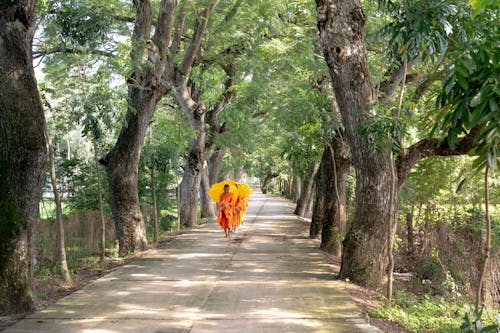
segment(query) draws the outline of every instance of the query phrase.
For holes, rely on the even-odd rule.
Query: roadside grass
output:
[[[466,303],[458,301],[454,302],[445,300],[444,298],[427,295],[420,296],[410,293],[397,290],[394,294],[394,305],[391,307],[384,306],[378,309],[370,311],[370,315],[377,318],[387,319],[395,322],[413,332],[451,333],[496,332],[500,332],[500,325],[499,327],[500,316],[497,309],[486,309],[477,319]]]

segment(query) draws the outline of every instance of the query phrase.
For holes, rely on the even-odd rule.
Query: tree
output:
[[[356,200],[354,218],[345,238],[340,275],[362,285],[377,287],[382,282],[387,265],[389,234],[394,235],[395,230],[394,215],[396,211],[388,206],[392,192],[391,170],[396,170],[397,180],[397,194],[401,190],[411,169],[417,161],[430,156],[447,156],[467,153],[474,147],[478,129],[474,128],[464,136],[460,137],[456,145],[450,145],[437,139],[424,139],[406,148],[400,147],[396,159],[392,158],[393,142],[400,143],[399,137],[394,138],[393,133],[398,120],[385,117],[374,119],[376,94],[369,70],[366,48],[365,15],[359,1],[330,1],[316,0],[318,25],[326,62],[330,70],[335,95],[342,118],[347,140],[351,148],[353,165],[356,171]],[[426,50],[411,49],[413,55],[432,52],[439,53],[438,42],[447,36],[446,27],[449,23],[446,18],[448,8],[443,3],[439,11],[427,11],[426,14],[443,15],[444,19],[431,22],[440,22],[441,26],[435,29],[436,40],[431,40]],[[417,39],[411,34],[403,34],[402,46],[409,47],[420,43],[411,44]],[[393,207],[398,207],[396,198]],[[388,227],[392,231],[387,233]]]
[[[11,1],[0,6],[0,125],[0,144],[1,148],[0,159],[0,265],[0,312],[23,312],[32,310],[31,275],[30,253],[34,238],[33,227],[39,215],[38,210],[47,154],[44,135],[45,121],[32,63],[32,42],[35,29],[35,13],[36,1]]]

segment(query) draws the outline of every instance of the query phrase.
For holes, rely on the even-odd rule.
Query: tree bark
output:
[[[294,173],[293,179],[292,182],[292,198],[293,202],[297,202],[299,196],[301,191],[301,186],[302,186],[300,177],[299,177]]]
[[[330,146],[325,149],[324,154],[328,154],[327,165],[329,169],[325,173],[324,177],[321,181],[325,183],[328,191],[325,200],[325,207],[320,249],[329,252],[336,256],[340,257],[342,253],[342,241],[346,232],[347,216],[347,179],[351,165],[349,147],[341,135],[334,137]]]
[[[314,182],[314,178],[318,169],[319,165],[318,161],[313,161],[310,165],[308,169],[307,174],[303,182],[302,190],[300,195],[298,199],[294,214],[300,216],[306,216],[306,211],[312,195],[312,190]]]
[[[190,122],[191,127],[197,134],[196,138],[191,139],[188,148],[188,152],[184,168],[183,178],[179,187],[179,199],[180,203],[179,210],[179,215],[181,226],[188,227],[194,226],[197,222],[197,206],[201,175],[204,161],[205,131],[205,113],[204,109],[198,110],[197,108],[191,112]]]
[[[387,264],[387,235],[384,225],[390,220],[388,203],[391,186],[390,167],[389,163],[390,153],[389,145],[381,143],[382,149],[374,150],[371,144],[366,138],[362,137],[357,129],[361,128],[370,115],[369,105],[374,100],[374,92],[368,68],[365,43],[365,17],[361,7],[361,2],[356,0],[345,1],[335,0],[316,0],[317,8],[318,27],[326,61],[330,72],[337,102],[342,117],[346,135],[350,147],[356,147],[352,151],[352,159],[356,172],[356,198],[354,218],[343,243],[344,248],[340,273],[340,278],[350,278],[353,282],[366,286],[377,287],[381,284]]]
[[[98,153],[98,148],[97,143],[95,139],[93,139],[94,157],[98,187],[98,202],[99,216],[99,220],[101,227],[101,241],[100,258],[103,263],[105,259],[106,241],[106,227],[104,215],[103,199],[102,192],[102,183],[99,164]]]
[[[273,178],[274,178],[278,176],[278,174],[274,173],[269,169],[266,175],[261,184],[261,190],[263,194],[267,194],[268,189],[269,185]]]
[[[316,239],[320,238],[324,222],[326,209],[325,208],[326,191],[325,190],[324,184],[318,182],[316,179],[317,184],[315,193],[315,197],[309,233],[309,237],[312,239]],[[316,177],[319,178],[318,175],[323,173],[324,168],[323,157]]]
[[[222,147],[217,147],[214,151],[210,157],[208,162],[209,170],[209,179],[210,185],[212,185],[218,182],[218,176],[221,164],[222,164],[223,158],[225,154],[225,149],[221,148]]]
[[[484,180],[485,207],[486,236],[483,251],[483,257],[480,264],[478,284],[476,292],[475,307],[475,311],[478,312],[479,311],[479,307],[484,305],[484,300],[482,296],[483,292],[484,283],[488,266],[489,259],[490,255],[491,245],[491,222],[489,214],[489,194],[488,177],[489,167],[486,165]]]
[[[46,129],[45,135],[46,137],[49,154],[50,167],[51,183],[54,196],[54,200],[56,208],[56,220],[57,228],[56,239],[57,259],[60,266],[61,272],[64,278],[65,282],[69,284],[73,282],[69,271],[66,257],[65,244],[64,221],[63,221],[61,201],[57,187],[57,182],[54,157],[54,152],[52,146],[52,141],[50,135]],[[88,237],[93,237],[93,231],[91,228],[91,232]]]
[[[109,198],[111,209],[115,223],[116,232],[119,243],[119,254],[123,257],[129,256],[137,251],[141,251],[146,249],[147,242],[144,222],[140,208],[137,185],[139,160],[142,149],[147,128],[152,118],[155,104],[151,103],[147,109],[142,107],[135,113],[129,110],[127,113],[126,122],[112,151],[110,151],[102,161],[107,171],[109,188]]]
[[[209,167],[207,163],[204,163],[202,171],[200,187],[200,191],[201,213],[201,218],[209,218],[215,216],[214,204],[212,200],[208,194],[210,188],[209,175]]]
[[[415,252],[414,245],[414,237],[413,218],[414,206],[412,206],[412,211],[407,213],[406,217],[407,233],[407,251],[408,257],[409,257],[411,261],[414,257]]]
[[[47,154],[44,135],[45,121],[43,109],[32,64],[32,41],[34,30],[36,1],[17,1],[4,2],[0,8],[0,145],[0,211],[0,313],[18,313],[32,310],[31,273],[30,259],[33,248],[31,247],[34,227],[39,215],[38,206],[41,198]]]
[[[151,187],[153,206],[153,212],[154,242],[158,242],[159,236],[159,222],[158,205],[157,201],[156,184],[156,179],[154,166],[152,166],[151,169]]]

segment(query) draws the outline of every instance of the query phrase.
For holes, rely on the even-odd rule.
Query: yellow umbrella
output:
[[[224,187],[226,184],[230,186],[230,192],[235,193],[236,193],[237,189],[236,182],[232,180],[228,180],[216,183],[211,186],[208,193],[212,200],[216,202],[219,202],[220,196],[224,191]]]
[[[237,182],[237,193],[241,195],[243,197],[247,197],[252,193],[252,189],[251,188],[248,184],[244,183],[241,183]]]

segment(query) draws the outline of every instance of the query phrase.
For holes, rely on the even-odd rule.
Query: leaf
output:
[[[461,190],[464,184],[466,183],[467,179],[468,178],[464,178],[464,180],[463,178],[457,187],[455,191],[455,193],[459,193]]]
[[[469,86],[465,78],[461,76],[457,75],[457,80],[459,84],[464,90],[468,90],[469,88]]]
[[[490,110],[494,113],[498,111],[498,105],[496,101],[494,100],[496,99],[490,98],[489,100]]]
[[[472,99],[469,106],[473,108],[477,106],[481,103],[481,99],[482,95],[480,90]]]

